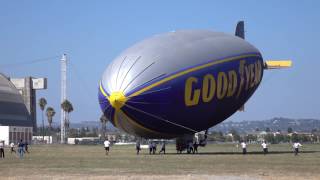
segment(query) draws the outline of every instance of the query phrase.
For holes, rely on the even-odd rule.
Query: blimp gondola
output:
[[[244,39],[244,24],[241,20],[237,25],[235,35],[230,35],[225,33],[206,30],[179,30],[153,36],[138,43],[127,49],[114,59],[104,72],[99,85],[99,102],[103,113],[112,123],[116,127],[130,134],[146,138],[169,139],[197,133],[208,129],[225,120],[237,111],[242,108],[259,86],[263,77],[264,69],[285,68],[291,66],[291,61],[264,61],[262,55],[258,49]]]

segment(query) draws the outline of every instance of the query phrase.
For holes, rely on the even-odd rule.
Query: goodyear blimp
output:
[[[235,36],[206,30],[187,30],[175,31],[157,35],[137,43],[120,54],[107,68],[102,77],[99,88],[99,100],[101,108],[106,117],[112,122],[114,126],[123,130],[128,133],[147,138],[173,138],[196,133],[207,129],[225,120],[238,110],[242,108],[258,87],[262,80],[264,69],[291,67],[291,61],[263,61],[263,57],[257,48],[244,40],[244,24],[241,20],[237,26]]]

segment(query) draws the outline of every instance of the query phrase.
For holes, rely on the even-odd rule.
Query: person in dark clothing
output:
[[[182,153],[181,149],[182,149],[181,145],[178,143],[177,142],[176,147],[177,154],[180,153],[181,154]]]
[[[152,144],[152,143],[150,140],[149,145],[149,153],[150,155],[153,149]]]
[[[193,154],[198,153],[198,146],[200,145],[195,142],[193,145]]]
[[[5,158],[4,149],[4,141],[0,141],[0,158]]]
[[[22,140],[22,138],[18,144],[18,151],[20,159],[22,159],[25,152],[24,151],[24,144]]]
[[[24,145],[25,151],[26,152],[29,154],[28,147],[28,143],[26,141]]]
[[[165,155],[165,143],[164,141],[159,152],[159,154],[162,152],[164,152]]]
[[[152,142],[152,153],[155,154],[156,152],[157,146],[155,142]]]
[[[188,144],[187,152],[188,154],[193,153],[193,143],[190,141]]]
[[[136,147],[137,155],[138,155],[141,149],[140,145],[140,141],[137,141],[136,143]]]
[[[183,149],[181,144],[179,144],[177,149],[177,153],[181,153],[180,154],[182,153],[182,149]]]

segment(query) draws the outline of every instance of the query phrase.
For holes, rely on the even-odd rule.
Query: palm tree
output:
[[[47,102],[45,98],[40,98],[39,101],[39,105],[42,112],[42,131],[43,139],[42,139],[44,142],[44,111],[45,107],[47,104]]]
[[[74,110],[72,105],[70,101],[66,100],[61,104],[61,108],[67,113],[67,116],[66,116],[64,121],[65,129],[69,129],[70,122],[69,121],[69,113],[73,111]]]
[[[52,107],[48,107],[46,110],[46,114],[48,122],[49,128],[49,138],[51,134],[52,123],[53,117],[56,113],[54,109]],[[49,141],[50,143],[50,138]]]
[[[103,138],[105,141],[106,136],[105,138],[106,129],[106,125],[109,120],[107,118],[103,113],[100,118],[100,121],[102,126],[101,130],[102,129]]]

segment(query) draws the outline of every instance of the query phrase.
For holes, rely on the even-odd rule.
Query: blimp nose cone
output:
[[[119,91],[117,92],[112,92],[109,98],[109,101],[112,107],[118,110],[119,109],[124,105],[127,99],[123,92]]]

